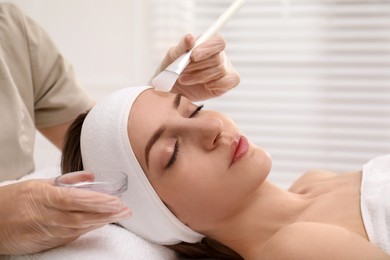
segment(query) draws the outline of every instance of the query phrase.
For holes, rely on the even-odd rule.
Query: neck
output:
[[[309,200],[305,196],[289,192],[282,189],[267,181],[265,181],[247,200],[243,202],[241,207],[235,214],[220,222],[216,228],[205,234],[220,242],[234,250],[244,257],[250,252],[257,250],[263,245],[277,232],[282,228],[296,221],[308,205]]]

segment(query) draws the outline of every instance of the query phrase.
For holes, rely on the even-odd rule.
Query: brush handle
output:
[[[237,1],[233,2],[225,12],[221,14],[219,18],[196,40],[193,50],[195,48],[204,42],[212,36],[223,27],[226,23],[240,8],[244,3],[244,0],[235,0]]]
[[[226,23],[240,8],[244,4],[245,0],[237,0],[233,2],[225,12],[221,14],[217,20],[197,39],[193,48],[183,54],[165,69],[171,71],[179,75],[182,73],[182,72],[190,62],[190,57],[193,50],[198,46],[207,40],[223,27]]]

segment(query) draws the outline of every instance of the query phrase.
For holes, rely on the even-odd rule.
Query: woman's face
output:
[[[271,159],[267,152],[250,144],[242,134],[233,121],[222,114],[214,111],[200,110],[199,107],[180,95],[160,92],[150,89],[143,92],[136,100],[130,112],[128,130],[132,148],[146,175],[157,193],[174,214],[182,221],[197,231],[201,231],[236,212],[245,200],[250,198],[254,191],[263,183],[271,168]]]

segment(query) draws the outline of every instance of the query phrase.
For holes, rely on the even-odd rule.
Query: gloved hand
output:
[[[131,213],[130,209],[123,205],[118,197],[113,196],[102,193],[72,188],[68,188],[56,187],[53,180],[31,180],[0,187],[0,254],[21,254],[38,252],[65,244],[74,240],[84,233],[103,226],[109,223],[116,222],[124,219],[130,217]],[[93,178],[93,175],[86,173],[84,178],[88,179]]]
[[[195,101],[207,99],[221,95],[239,84],[240,80],[239,74],[234,69],[224,52],[226,45],[224,38],[220,35],[216,35],[194,49],[191,55],[191,62],[182,73],[179,77],[171,92],[182,94],[191,100]],[[195,43],[195,38],[190,34],[186,34],[181,40],[178,45],[171,48],[164,58],[156,75],[164,69],[181,55],[192,48]]]

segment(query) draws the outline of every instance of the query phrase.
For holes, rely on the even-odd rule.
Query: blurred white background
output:
[[[301,174],[311,168],[322,168],[341,172],[359,169],[364,162],[373,157],[390,151],[390,0],[295,0],[247,0],[245,5],[236,17],[228,23],[221,33],[227,40],[228,45],[227,54],[243,78],[239,87],[220,98],[205,102],[207,108],[221,110],[233,118],[254,143],[269,150],[275,162],[270,178],[285,188]],[[233,0],[63,0],[12,0],[45,28],[74,67],[79,78],[89,93],[98,100],[109,92],[124,86],[146,84],[154,72],[168,47],[177,42],[184,33],[191,32],[198,36]],[[58,163],[59,153],[38,135],[36,151],[37,169]]]

